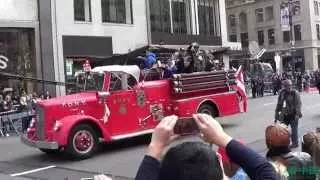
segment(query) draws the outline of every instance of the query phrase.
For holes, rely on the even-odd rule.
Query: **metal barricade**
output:
[[[25,131],[27,127],[24,125],[28,123],[30,117],[28,112],[20,112],[16,110],[10,110],[12,111],[1,112],[0,115],[0,136],[9,136],[10,134],[14,134],[19,135]]]

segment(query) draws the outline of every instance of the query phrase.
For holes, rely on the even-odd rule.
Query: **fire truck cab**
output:
[[[93,155],[99,144],[100,140],[109,142],[152,133],[154,128],[164,116],[175,114],[180,117],[190,117],[195,113],[206,113],[216,117],[235,114],[240,112],[240,101],[239,94],[228,84],[226,84],[229,75],[225,72],[213,73],[202,73],[186,75],[178,75],[171,79],[163,79],[152,81],[143,81],[140,76],[141,72],[138,66],[126,66],[115,65],[109,66],[96,67],[89,72],[79,75],[80,79],[84,80],[83,92],[59,97],[38,102],[36,111],[36,115],[32,120],[26,134],[20,137],[24,144],[37,148],[46,153],[55,153],[63,151],[76,158],[80,159],[84,159]]]

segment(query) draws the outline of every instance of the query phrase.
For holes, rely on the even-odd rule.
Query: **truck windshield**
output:
[[[104,78],[104,74],[102,73],[93,73],[87,74],[81,73],[83,74],[79,74],[79,75],[77,78],[77,82],[78,86],[81,90],[79,91],[101,91],[103,88]]]

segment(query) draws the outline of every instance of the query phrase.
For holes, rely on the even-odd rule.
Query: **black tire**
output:
[[[40,148],[39,150],[49,155],[54,155],[59,153],[60,151],[61,153],[60,149],[54,149],[56,150],[52,149],[42,149]]]
[[[96,151],[98,147],[99,143],[97,134],[91,126],[87,124],[80,124],[76,126],[71,130],[71,131],[68,138],[68,143],[65,150],[66,150],[66,153],[72,157],[70,158],[77,159],[86,159],[92,156]],[[76,145],[76,141],[75,136],[79,137],[80,135],[80,133],[86,134],[90,139],[91,143],[86,143],[85,147],[88,144],[90,144],[88,148],[85,150],[81,151],[81,149],[77,148]],[[84,146],[82,141],[82,145],[80,142],[80,145]]]
[[[211,115],[213,117],[217,117],[217,113],[215,109],[212,105],[208,104],[202,104],[198,110],[198,113],[201,113]]]

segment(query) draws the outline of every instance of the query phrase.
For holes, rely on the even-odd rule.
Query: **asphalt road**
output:
[[[0,179],[18,179],[16,180],[29,179],[68,180],[79,180],[82,178],[89,178],[96,174],[103,173],[108,174],[112,174],[119,177],[115,179],[127,179],[122,177],[126,177],[133,178],[142,159],[151,136],[142,136],[144,137],[135,138],[111,144],[104,144],[98,154],[91,159],[80,161],[70,161],[67,157],[59,156],[49,156],[35,149],[23,145],[17,137],[0,138]],[[223,125],[224,129],[233,137],[243,139],[251,147],[263,155],[266,149],[264,138],[264,130],[266,126],[273,122],[274,112],[277,97],[273,96],[256,99],[250,99],[248,105],[248,112],[243,114],[219,119]],[[317,94],[302,94],[303,108],[303,117],[300,122],[299,130],[301,134],[319,125],[320,119],[320,96]],[[198,138],[193,137],[185,140],[196,140],[197,142]]]

